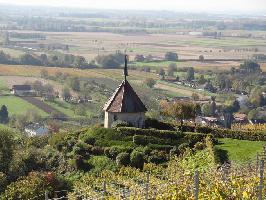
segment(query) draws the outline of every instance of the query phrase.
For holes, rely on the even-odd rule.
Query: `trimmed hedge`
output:
[[[229,138],[242,140],[259,141],[266,141],[266,132],[258,131],[248,131],[234,130],[228,129],[216,128],[204,126],[197,126],[196,128],[196,132],[206,134],[210,134],[214,136],[212,137],[219,138]],[[194,132],[195,130],[195,126],[189,125],[185,125],[184,124],[183,129],[185,132]]]
[[[122,135],[129,136],[140,135],[147,136],[158,137],[164,139],[179,139],[184,137],[185,135],[185,134],[180,132],[174,131],[161,130],[149,129],[143,129],[127,127],[122,127],[117,129]]]
[[[214,137],[221,138],[229,138],[242,140],[259,141],[266,141],[266,132],[253,132],[233,130],[225,129],[213,129],[211,133]]]

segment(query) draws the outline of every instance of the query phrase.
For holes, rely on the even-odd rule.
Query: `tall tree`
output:
[[[8,121],[8,113],[9,115],[8,110],[6,106],[7,105],[3,105],[0,110],[0,123],[7,123]]]
[[[189,69],[188,67],[186,80],[189,81],[195,80],[194,79],[194,68],[190,67]]]

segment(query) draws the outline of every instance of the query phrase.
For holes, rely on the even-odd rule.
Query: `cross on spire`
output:
[[[128,73],[128,65],[127,67],[128,61],[128,56],[129,55],[125,54],[125,60],[124,73],[124,79],[126,82],[126,77],[129,76]]]

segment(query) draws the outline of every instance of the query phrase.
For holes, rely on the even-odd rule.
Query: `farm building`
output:
[[[104,127],[106,128],[110,128],[115,121],[124,121],[129,123],[134,126],[139,128],[143,128],[145,123],[145,113],[147,110],[145,106],[129,83],[126,79],[126,76],[128,76],[127,71],[127,56],[125,56],[125,67],[124,74],[125,78],[121,85],[119,86],[113,95],[110,99],[105,105],[103,110],[105,111],[105,116]]]
[[[38,136],[43,136],[48,135],[49,131],[49,129],[45,127],[45,126],[38,123],[34,123],[30,124],[24,128],[24,131],[27,133],[29,137]]]
[[[31,85],[13,85],[11,90],[11,94],[13,94],[19,96],[31,96],[35,95],[35,91],[32,89]]]

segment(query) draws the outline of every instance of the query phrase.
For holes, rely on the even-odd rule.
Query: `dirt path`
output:
[[[51,114],[55,112],[61,117],[59,118],[68,118],[68,116],[67,116],[63,113],[55,109],[49,105],[42,101],[36,98],[32,97],[19,97],[22,99],[34,105],[45,112],[49,114]]]

